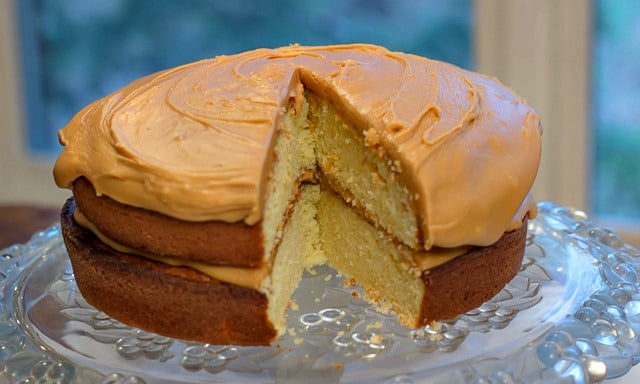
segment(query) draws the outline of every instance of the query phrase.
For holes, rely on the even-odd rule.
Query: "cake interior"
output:
[[[283,229],[281,241],[277,249],[277,254],[273,261],[271,273],[262,284],[262,291],[269,297],[267,312],[268,317],[279,334],[284,332],[286,320],[285,314],[290,302],[290,298],[297,287],[305,267],[325,260],[320,247],[320,229],[316,222],[317,212],[317,203],[319,198],[320,190],[319,185],[303,185],[301,189],[295,208],[289,218],[288,223]]]
[[[344,120],[332,104],[317,97],[312,93],[307,93],[307,99],[311,106],[310,120],[316,132],[316,142],[317,164],[320,173],[330,188],[343,198],[349,205],[370,222],[397,240],[413,248],[420,248],[417,216],[412,209],[414,204],[407,188],[400,182],[401,167],[398,161],[392,162],[383,158],[384,154],[381,149],[366,143],[362,133],[358,133],[353,125]]]
[[[287,109],[280,123],[280,131],[274,151],[274,159],[267,197],[263,228],[273,264],[271,276],[263,283],[261,290],[269,296],[269,315],[277,330],[283,331],[285,312],[304,268],[327,262],[339,272],[364,286],[369,300],[378,303],[382,300],[394,309],[402,323],[411,327],[420,326],[422,305],[425,287],[421,278],[422,271],[413,256],[420,254],[424,259],[424,252],[419,252],[420,242],[417,216],[412,208],[414,203],[408,190],[401,182],[399,164],[386,161],[382,153],[367,145],[363,135],[357,132],[352,124],[344,120],[332,104],[307,90],[304,100],[298,107],[293,102]],[[450,259],[440,257],[441,262]]]
[[[392,305],[398,315],[400,322],[415,327],[421,322],[419,318],[425,286],[420,278],[420,274],[412,273],[411,263],[402,263],[403,258],[411,257],[412,252],[404,246],[397,245],[346,205],[337,195],[324,189],[320,196],[317,219],[321,235],[321,248],[332,266],[343,274],[354,279],[366,289],[368,299],[375,302],[382,298]]]

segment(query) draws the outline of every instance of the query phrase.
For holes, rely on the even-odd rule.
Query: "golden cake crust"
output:
[[[477,307],[490,299],[503,289],[506,284],[514,278],[521,268],[527,236],[527,218],[518,230],[505,233],[498,242],[488,247],[474,248],[463,255],[459,256],[448,262],[422,273],[422,279],[425,283],[426,291],[422,307],[422,321],[451,318]]]
[[[148,210],[121,204],[105,195],[97,196],[94,188],[86,178],[81,177],[73,182],[73,194],[79,210],[107,237],[117,242],[143,252],[204,262],[216,265],[226,265],[240,267],[258,267],[264,264],[264,254],[261,224],[250,226],[243,223],[229,223],[216,221],[196,222],[187,222]]]
[[[69,199],[62,210],[61,219],[63,237],[69,254],[77,284],[87,302],[109,315],[129,325],[176,338],[219,344],[253,345],[270,343],[276,337],[276,331],[267,318],[267,297],[255,290],[218,281],[208,276],[186,267],[176,267],[151,261],[144,258],[119,252],[102,243],[88,230],[76,224],[72,215],[76,207],[74,199]]]

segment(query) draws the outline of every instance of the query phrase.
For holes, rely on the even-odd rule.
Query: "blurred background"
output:
[[[633,0],[567,0],[563,1],[489,0],[348,0],[211,1],[47,0],[0,0],[0,204],[33,204],[59,207],[69,192],[56,189],[51,176],[51,166],[59,150],[56,133],[81,107],[145,74],[195,60],[262,47],[274,47],[296,43],[307,45],[367,42],[454,63],[459,66],[496,76],[523,96],[541,113],[545,128],[543,161],[534,192],[538,200],[547,200],[586,210],[594,219],[622,234],[627,240],[640,245],[640,159],[640,2]]]

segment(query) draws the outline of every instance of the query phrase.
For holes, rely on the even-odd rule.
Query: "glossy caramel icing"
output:
[[[538,115],[525,101],[495,80],[448,64],[369,45],[315,47],[292,46],[275,49],[263,49],[196,62],[142,78],[81,110],[59,134],[59,140],[65,147],[55,165],[54,174],[57,185],[69,189],[76,178],[85,176],[98,192],[125,204],[140,207],[188,221],[215,220],[256,224],[261,218],[279,119],[287,105],[301,103],[304,87],[333,103],[372,149],[398,163],[401,180],[414,195],[425,248],[492,244],[508,229],[520,224],[523,215],[536,209],[528,193],[536,175],[540,156],[540,124]]]

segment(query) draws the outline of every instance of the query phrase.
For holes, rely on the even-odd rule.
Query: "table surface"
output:
[[[50,226],[59,220],[60,208],[40,206],[14,205],[0,205],[0,249],[16,243],[24,243],[28,241],[33,233],[46,228]]]

